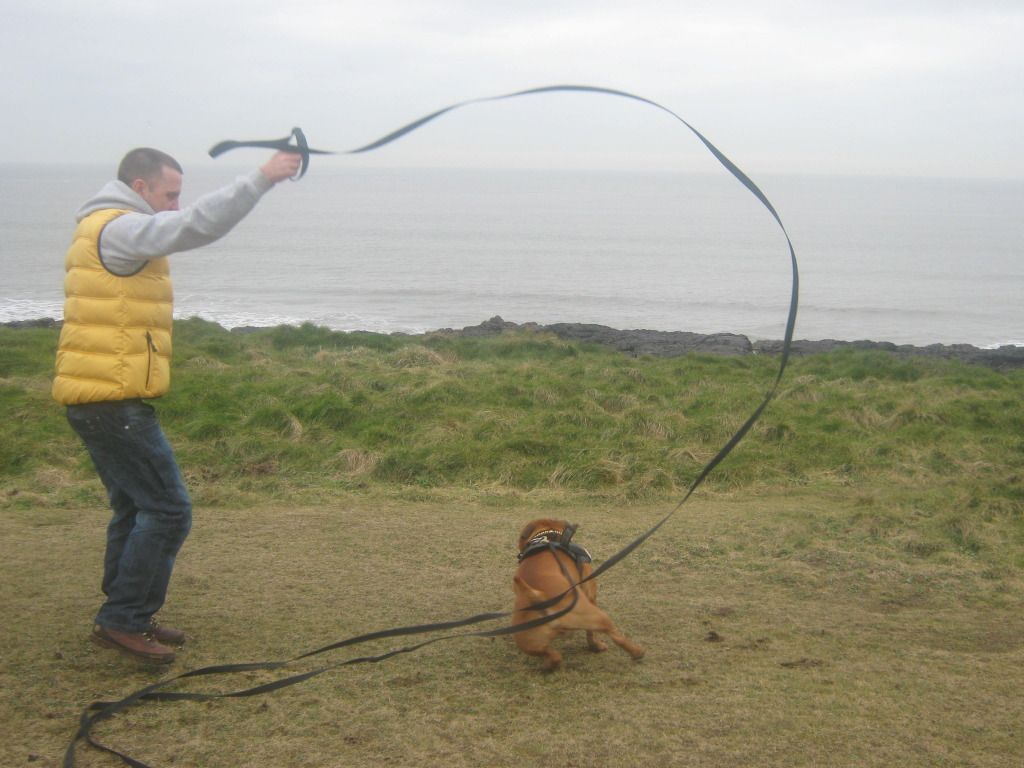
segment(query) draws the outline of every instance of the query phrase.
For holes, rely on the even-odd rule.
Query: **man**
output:
[[[185,632],[156,623],[155,615],[163,605],[176,555],[191,527],[191,502],[176,461],[148,399],[166,394],[170,383],[172,292],[167,255],[207,245],[228,233],[275,184],[297,174],[301,160],[298,154],[279,152],[255,171],[179,210],[183,168],[171,157],[158,150],[143,148],[130,151],[120,163],[117,180],[110,182],[77,212],[78,225],[66,258],[64,322],[58,345],[53,397],[67,408],[68,422],[84,442],[107,492],[113,514],[108,527],[102,586],[106,599],[96,616],[92,640],[146,662],[166,664],[175,660],[172,645],[184,644]]]

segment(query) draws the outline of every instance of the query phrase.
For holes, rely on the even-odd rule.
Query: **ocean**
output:
[[[310,322],[336,329],[412,333],[474,325],[496,315],[517,323],[583,322],[618,328],[742,333],[754,340],[783,338],[792,272],[784,237],[766,209],[730,175],[665,172],[356,168],[317,161],[306,179],[280,185],[228,236],[212,246],[173,256],[177,317],[200,316],[228,327]],[[985,348],[1024,342],[1024,181],[751,175],[780,214],[796,250],[802,283],[795,338],[887,341],[901,344],[966,343]],[[0,322],[62,316],[63,257],[74,225],[73,212],[109,179],[106,167],[5,165],[0,167]],[[239,171],[212,161],[185,172],[184,203],[230,180]]]

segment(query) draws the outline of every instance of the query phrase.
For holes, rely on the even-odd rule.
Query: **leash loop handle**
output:
[[[222,141],[211,147],[208,153],[214,159],[229,151],[241,148],[261,148],[293,153],[301,155],[302,161],[299,172],[291,179],[296,182],[305,175],[310,165],[310,154],[333,154],[332,152],[310,148],[306,137],[302,129],[296,125],[288,136],[279,139],[261,140],[246,140],[242,141],[230,140]]]
[[[298,149],[302,159],[300,170],[296,176],[292,177],[292,182],[297,181],[305,175],[309,167],[310,161],[310,149],[305,135],[301,128],[296,126],[292,130],[291,136],[294,137]]]

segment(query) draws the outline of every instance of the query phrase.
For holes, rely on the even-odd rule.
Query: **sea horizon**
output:
[[[197,316],[229,328],[311,322],[334,330],[415,333],[477,325],[496,315],[518,324],[588,323],[612,328],[738,334],[756,341],[783,338],[792,278],[788,250],[779,226],[752,195],[724,172],[435,169],[360,168],[317,168],[299,183],[273,190],[235,230],[216,244],[172,257],[177,317]],[[1024,345],[1024,221],[1024,180],[770,174],[754,179],[776,208],[794,245],[800,269],[801,292],[795,339],[886,342],[899,345],[966,344],[985,349]],[[0,322],[62,317],[63,260],[76,209],[108,179],[102,167],[7,164],[0,167],[4,243],[0,250]],[[239,168],[208,164],[186,170],[184,204],[234,178]]]

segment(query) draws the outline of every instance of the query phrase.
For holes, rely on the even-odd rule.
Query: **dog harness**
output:
[[[577,527],[571,524],[564,531],[548,530],[539,532],[530,539],[526,546],[518,555],[517,559],[520,561],[544,551],[549,551],[553,548],[564,552],[572,558],[577,568],[581,573],[583,565],[592,562],[592,557],[588,551],[580,545],[572,543],[571,539]]]

